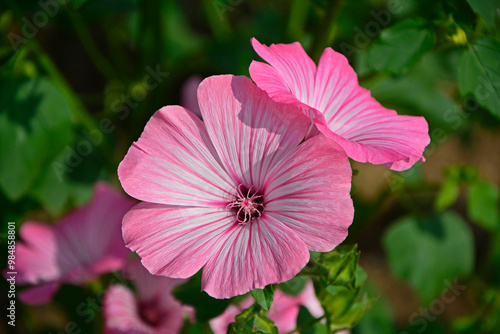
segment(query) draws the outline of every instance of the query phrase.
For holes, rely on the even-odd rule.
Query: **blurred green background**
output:
[[[255,1],[247,0],[151,1],[129,0],[6,0],[0,4],[0,178],[1,248],[6,250],[7,222],[15,221],[18,228],[26,219],[53,222],[70,210],[87,201],[97,180],[107,180],[119,187],[115,170],[132,142],[137,139],[151,115],[162,106],[193,103],[181,98],[187,81],[218,74],[247,75],[251,60],[260,60],[250,45],[251,36],[266,44],[299,41],[316,62],[325,46],[347,55],[361,82],[382,104],[401,113],[426,117],[432,141],[424,154],[427,160],[404,172],[393,172],[384,167],[352,162],[355,173],[352,192],[356,213],[346,244],[357,243],[361,252],[360,263],[367,273],[367,285],[378,299],[352,333],[500,333],[500,194],[500,0],[331,0]],[[63,331],[68,318],[80,323],[90,332],[100,326],[100,314],[88,324],[72,311],[89,293],[75,287],[66,287],[58,295],[58,303],[40,307],[18,306],[18,333],[46,333]],[[1,323],[0,332],[14,330]],[[6,255],[0,261],[5,268]]]

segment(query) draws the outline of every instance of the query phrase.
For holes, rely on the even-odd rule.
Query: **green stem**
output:
[[[336,20],[345,5],[348,0],[332,0],[325,16],[318,28],[316,35],[317,36],[314,40],[311,49],[312,58],[318,60],[324,48],[331,45],[334,39],[335,35]]]
[[[226,36],[230,35],[232,31],[228,21],[227,13],[232,11],[236,8],[232,5],[228,4],[221,0],[203,0],[204,10],[207,16],[208,23],[212,32],[214,36],[217,40],[223,40]]]
[[[287,33],[291,40],[299,40],[302,38],[304,30],[303,28],[307,17],[309,4],[310,6],[309,0],[293,0],[290,11],[289,20],[287,24]]]
[[[98,48],[93,39],[87,27],[80,16],[69,9],[64,7],[68,16],[83,47],[90,58],[99,72],[103,75],[109,80],[117,78],[118,74],[113,67],[101,53]]]

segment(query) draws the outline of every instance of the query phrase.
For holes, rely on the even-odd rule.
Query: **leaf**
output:
[[[449,280],[469,275],[472,271],[474,263],[474,248],[471,230],[459,215],[453,212],[446,212],[439,215],[420,218],[409,216],[398,221],[388,229],[383,238],[383,244],[391,267],[395,274],[408,281],[418,292],[425,303],[429,303],[435,295],[443,289]]]
[[[442,185],[440,189],[435,203],[435,207],[437,211],[442,211],[448,208],[455,203],[458,198],[460,191],[460,186],[457,180],[453,178],[446,178]]]
[[[73,139],[71,110],[65,98],[48,80],[42,78],[24,79],[0,79],[0,148],[0,187],[10,200],[17,200],[27,192],[39,174],[42,166],[56,158],[65,147],[71,143]]]
[[[366,313],[360,321],[356,326],[354,330],[355,333],[370,334],[395,334],[396,330],[394,326],[394,318],[391,311],[389,304],[382,298],[377,300],[373,305]]]
[[[327,253],[322,253],[317,262],[324,266],[324,276],[325,280],[328,284],[345,286],[345,287],[353,289],[357,286],[356,277],[358,262],[360,253],[357,249],[357,244],[353,245],[339,246],[332,251]]]
[[[388,71],[392,73],[399,73],[415,64],[423,55],[433,48],[435,42],[435,38],[433,32],[426,28],[427,22],[422,19],[408,19],[382,30],[378,39],[373,42],[368,52],[367,58],[369,67],[378,71]]]
[[[255,298],[257,304],[267,311],[269,310],[273,301],[273,296],[275,288],[273,285],[269,285],[262,289],[255,289],[251,291],[252,296]]]
[[[500,214],[499,210],[500,202],[500,193],[498,187],[493,183],[486,181],[479,181],[472,184],[468,198],[468,214],[470,218],[484,228],[491,231],[498,230],[500,223]]]
[[[463,53],[460,59],[458,69],[458,83],[462,95],[473,94],[480,105],[485,107],[496,117],[500,118],[500,84],[500,43],[487,37],[481,37],[476,39],[469,49]]]
[[[297,329],[303,329],[299,331],[302,334],[326,334],[328,333],[327,329],[325,325],[318,321],[318,319],[312,316],[306,307],[299,305],[299,312],[297,318]]]
[[[357,323],[358,323],[374,302],[373,298],[369,296],[365,290],[360,288],[352,289],[341,286],[334,286],[330,285],[325,288],[320,289],[318,297],[327,317],[327,324],[329,332],[333,333],[339,330],[352,328]]]
[[[286,282],[280,283],[279,287],[282,291],[288,294],[296,296],[297,295],[303,290],[307,281],[308,277],[306,276],[297,276]]]
[[[264,311],[259,307],[255,305],[245,310],[239,315],[236,317],[236,321],[229,326],[228,331],[229,334],[245,334],[249,333],[272,334],[278,334],[278,330],[274,324],[273,320],[268,319]]]
[[[467,0],[470,5],[475,12],[481,15],[486,22],[491,25],[495,25],[495,16],[499,17],[498,16],[498,10],[500,7],[498,0]]]

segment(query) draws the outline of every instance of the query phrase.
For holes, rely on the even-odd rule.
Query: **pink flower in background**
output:
[[[109,287],[104,296],[104,334],[170,334],[179,333],[183,325],[185,316],[194,318],[194,308],[183,305],[172,296],[173,289],[185,281],[151,275],[138,260],[130,263],[126,269],[126,277],[131,279],[137,289],[137,297],[129,287],[121,285],[113,285]]]
[[[132,145],[118,169],[119,177],[123,187],[128,194],[143,201],[125,215],[123,225],[123,233],[127,246],[141,256],[143,265],[152,273],[176,278],[188,278],[203,268],[202,289],[215,298],[226,298],[274,283],[286,281],[295,276],[309,260],[309,250],[330,251],[344,240],[353,217],[353,205],[350,196],[351,169],[345,152],[330,140],[320,135],[302,142],[311,122],[291,106],[274,102],[247,78],[227,75],[211,77],[203,81],[198,90],[198,98],[204,122],[183,107],[167,106],[156,112],[146,126],[139,140]]]
[[[98,183],[90,203],[69,213],[56,225],[30,221],[23,224],[20,229],[20,234],[22,241],[18,242],[16,252],[16,265],[17,273],[16,280],[18,284],[29,284],[38,286],[23,290],[18,297],[25,303],[34,305],[49,302],[62,283],[68,283],[78,285],[96,278],[101,274],[121,269],[127,255],[131,252],[125,247],[121,233],[121,222],[124,215],[136,202],[126,198],[104,183]]]
[[[309,280],[302,292],[296,296],[290,295],[285,293],[278,288],[274,295],[274,300],[269,311],[268,316],[276,325],[280,333],[286,333],[295,329],[300,305],[305,306],[314,317],[318,318],[325,314],[316,297],[312,281]],[[230,324],[235,321],[236,316],[240,314],[243,310],[251,306],[254,302],[253,296],[249,296],[237,305],[231,305],[220,315],[210,321],[210,326],[214,334],[225,334]]]
[[[357,161],[384,165],[394,170],[405,170],[421,159],[424,149],[430,142],[427,123],[423,117],[405,116],[398,115],[394,110],[386,109],[372,97],[369,91],[358,84],[357,76],[345,57],[329,48],[325,48],[317,67],[299,43],[273,45],[269,47],[262,45],[253,37],[252,44],[256,52],[271,65],[255,61],[250,66],[251,77],[259,87],[265,90],[275,101],[300,106],[305,114],[314,118],[316,126],[324,135],[338,143],[346,152],[349,157]]]
[[[199,117],[201,118],[201,114],[197,98],[197,90],[199,85],[203,79],[200,75],[191,75],[183,84],[181,90],[181,102],[182,106],[189,110]]]

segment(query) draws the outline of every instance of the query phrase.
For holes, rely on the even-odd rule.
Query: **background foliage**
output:
[[[320,300],[327,313],[327,325],[315,321],[305,308],[301,308],[298,323],[302,333],[322,333],[355,325],[353,333],[492,333],[500,331],[500,212],[499,208],[500,160],[500,5],[498,0],[357,0],[299,0],[287,1],[211,0],[165,1],[113,0],[10,0],[0,3],[0,182],[1,248],[6,249],[7,221],[23,222],[29,219],[54,222],[68,211],[87,201],[96,182],[105,179],[119,187],[115,170],[132,142],[137,139],[150,116],[163,105],[181,104],[182,86],[190,77],[229,73],[247,75],[250,61],[258,58],[249,43],[251,36],[266,44],[300,41],[316,62],[324,48],[330,46],[346,55],[357,72],[361,83],[383,104],[403,114],[426,116],[432,141],[425,152],[427,160],[402,173],[354,162],[353,195],[356,212],[348,240],[332,254],[317,255],[303,273],[322,273],[315,286]],[[64,324],[74,320],[85,333],[102,328],[101,312],[78,314],[78,306],[92,297],[99,302],[107,278],[83,288],[65,286],[52,305],[41,307],[18,306],[18,333],[47,333],[64,330]],[[199,333],[209,331],[203,322],[221,313],[230,301],[215,300],[199,292],[199,276],[176,292],[178,298],[196,307],[200,324],[185,327],[186,332]],[[273,291],[254,291],[257,304],[243,313],[231,330],[242,334],[250,328],[273,333],[273,325],[265,316]],[[294,290],[303,278],[282,286]]]

